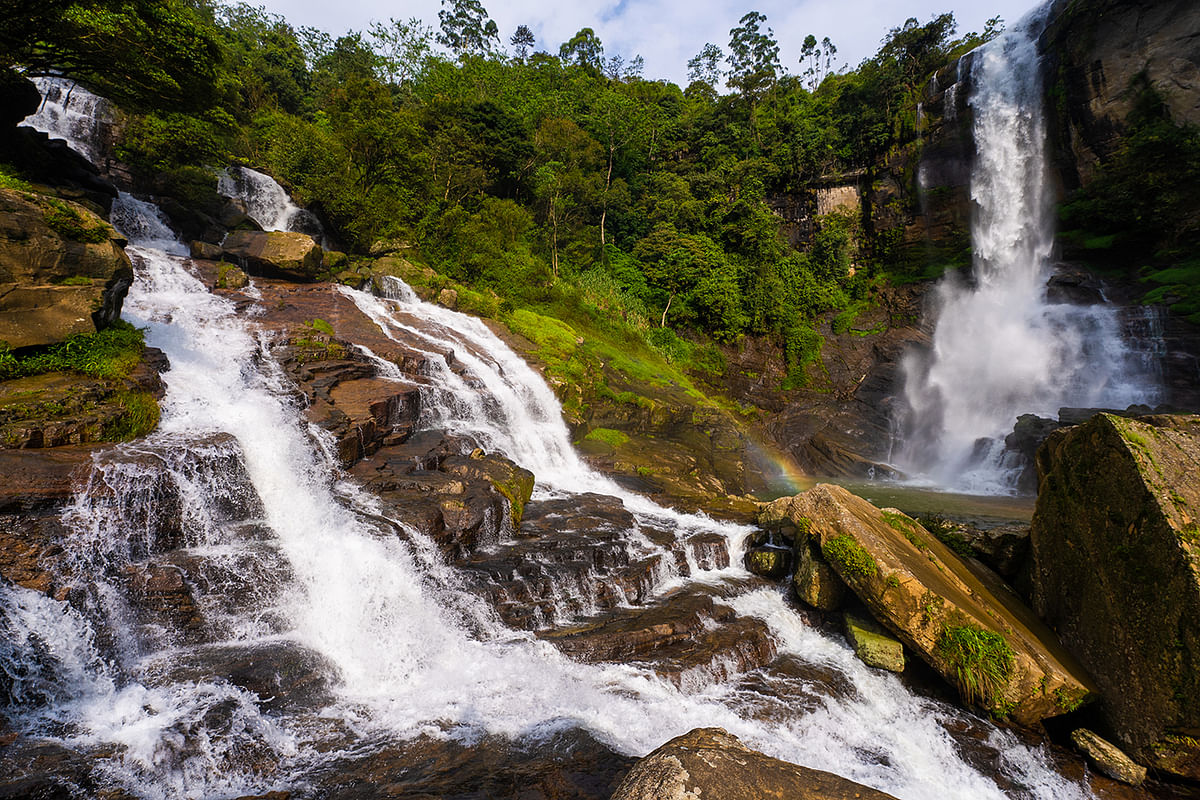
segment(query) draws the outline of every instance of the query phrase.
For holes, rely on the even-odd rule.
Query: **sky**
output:
[[[644,78],[665,78],[686,86],[687,62],[709,41],[728,51],[729,32],[744,14],[754,9],[764,14],[780,45],[780,61],[789,72],[799,73],[799,51],[806,34],[830,38],[838,50],[836,64],[854,66],[874,53],[890,29],[915,16],[923,24],[939,13],[952,11],[958,23],[958,34],[982,30],[987,19],[999,15],[1009,26],[1038,4],[1036,0],[600,0],[588,4],[564,0],[483,0],[483,5],[498,25],[505,46],[518,24],[528,25],[538,39],[535,49],[557,53],[558,47],[583,27],[592,27],[603,43],[607,57],[620,53],[627,61],[639,54],[645,59]],[[350,30],[365,31],[371,21],[417,17],[436,30],[440,0],[247,0],[287,19],[294,26],[312,26],[337,36]]]

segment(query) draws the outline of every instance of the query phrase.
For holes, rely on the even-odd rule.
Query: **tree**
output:
[[[779,47],[769,27],[764,34],[759,27],[766,22],[766,16],[756,11],[752,11],[741,17],[740,26],[730,30],[730,54],[728,58],[731,67],[727,82],[730,87],[736,89],[754,104],[769,87],[773,85],[781,68],[778,58]]]
[[[523,61],[526,57],[528,52],[534,45],[536,41],[534,34],[528,26],[523,24],[518,26],[510,39],[510,44],[515,48],[518,59]]]
[[[213,104],[227,84],[223,79],[221,48],[210,20],[187,0],[8,0],[0,33],[0,68],[20,65],[28,76],[64,74],[85,82],[109,98],[135,108],[203,109]]]
[[[815,91],[832,68],[833,58],[837,52],[837,48],[827,36],[823,38],[819,46],[814,35],[808,34],[805,39],[801,48],[800,63],[805,68],[802,74],[806,80],[807,85],[810,92]]]
[[[599,72],[603,71],[604,63],[604,52],[602,43],[590,26],[580,29],[569,41],[560,45],[559,56],[565,62],[574,63],[579,66]]]
[[[499,37],[497,25],[489,16],[479,0],[442,0],[442,8],[438,13],[441,31],[436,40],[459,56],[470,54],[485,54],[493,50],[493,45],[499,46]]]
[[[378,59],[378,67],[381,77],[389,83],[398,86],[411,82],[419,75],[432,51],[434,32],[418,18],[414,17],[405,22],[390,18],[387,23],[372,22],[368,31],[374,45],[373,49]]]
[[[688,61],[688,77],[690,82],[701,82],[715,88],[723,73],[720,64],[725,58],[723,51],[716,45],[711,43],[706,43],[702,50],[694,57]]]

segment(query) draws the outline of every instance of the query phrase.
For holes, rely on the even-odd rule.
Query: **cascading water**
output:
[[[113,122],[111,105],[107,99],[90,92],[69,79],[56,77],[40,77],[33,79],[43,97],[43,102],[36,113],[26,118],[22,124],[66,141],[74,149],[94,164],[100,164],[104,155],[102,151],[107,129]]]
[[[114,205],[113,220],[129,239],[137,274],[125,312],[171,360],[161,426],[153,436],[102,455],[63,520],[72,532],[63,544],[62,581],[78,588],[61,601],[24,589],[0,585],[0,664],[9,676],[6,712],[13,729],[90,753],[104,779],[139,797],[221,798],[282,788],[308,798],[311,777],[374,744],[424,735],[472,741],[485,734],[532,742],[577,727],[622,752],[640,754],[693,727],[721,725],[753,746],[785,759],[842,774],[904,798],[1003,798],[1007,793],[971,763],[952,730],[989,728],[951,707],[914,695],[896,677],[863,666],[843,643],[806,626],[776,589],[738,590],[741,568],[688,572],[709,584],[729,580],[730,603],[739,614],[763,620],[776,641],[777,660],[747,675],[731,671],[677,685],[635,664],[587,665],[570,661],[550,644],[505,626],[419,533],[381,526],[373,500],[339,475],[324,432],[304,423],[287,378],[268,354],[267,336],[235,302],[212,294],[193,275],[154,207],[124,194]],[[618,497],[641,524],[722,532],[736,555],[746,529],[664,509],[591,471],[573,452],[554,397],[544,382],[478,320],[421,302],[400,282],[389,299],[350,292],[356,304],[387,332],[405,332],[439,355],[453,349],[467,379],[435,357],[423,396],[429,424],[452,428],[536,471],[540,496],[596,491]],[[1088,798],[1087,787],[1060,778],[1043,753],[994,728],[972,746],[1026,798]],[[234,685],[214,659],[278,666],[282,655],[312,672],[317,690],[290,705],[269,689]],[[166,592],[183,582],[200,589],[201,630],[164,628],[161,610],[138,608],[128,592],[142,581]],[[837,693],[813,685],[813,668],[836,675]],[[658,590],[685,580],[679,572],[659,576]],[[652,546],[631,529],[630,548]]]
[[[294,231],[308,234],[321,243],[325,232],[315,215],[297,205],[283,188],[270,176],[247,167],[233,166],[222,172],[218,180],[218,191],[224,196],[241,200],[246,204],[247,214],[266,231]]]
[[[973,284],[951,274],[936,291],[937,321],[930,352],[910,354],[904,364],[906,409],[902,422],[904,445],[897,461],[904,470],[948,488],[985,493],[1010,491],[1021,468],[1004,464],[1004,439],[1022,413],[1056,418],[1061,406],[1123,408],[1134,403],[1155,403],[1158,395],[1152,365],[1131,352],[1123,340],[1119,316],[1111,306],[1054,302],[1046,296],[1053,248],[1053,202],[1047,174],[1046,137],[1036,36],[1044,21],[1038,14],[973,54],[969,104],[973,110],[977,158],[970,183],[974,208],[971,231],[974,254]]]

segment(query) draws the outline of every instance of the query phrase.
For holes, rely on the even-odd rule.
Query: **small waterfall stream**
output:
[[[241,200],[246,204],[247,214],[266,231],[291,231],[307,233],[324,246],[324,232],[320,222],[313,213],[297,205],[283,188],[268,175],[246,167],[232,166],[222,172],[218,178],[218,192],[227,197]]]
[[[91,755],[107,780],[140,798],[219,798],[286,788],[297,798],[315,796],[310,777],[371,745],[425,735],[471,743],[488,734],[531,743],[577,727],[623,753],[640,754],[694,727],[720,725],[765,752],[883,789],[905,800],[944,798],[1068,800],[1090,798],[1088,788],[1059,776],[1045,752],[952,707],[911,693],[896,676],[867,668],[844,643],[806,625],[777,589],[737,590],[739,551],[747,529],[665,509],[590,470],[573,451],[556,400],[544,381],[477,319],[421,302],[399,281],[384,299],[340,288],[387,333],[404,331],[438,354],[452,349],[467,371],[434,368],[422,390],[427,424],[455,430],[535,471],[539,498],[595,492],[617,497],[635,515],[627,546],[638,551],[655,547],[635,529],[642,525],[721,533],[728,540],[735,566],[720,570],[690,569],[658,575],[658,593],[688,581],[731,584],[728,602],[739,614],[764,621],[776,642],[777,660],[751,674],[725,672],[677,685],[641,665],[576,663],[530,633],[507,628],[420,533],[381,527],[375,502],[337,469],[326,433],[305,422],[286,376],[269,355],[270,332],[232,301],[212,294],[190,271],[182,249],[153,205],[123,194],[114,205],[113,221],[128,238],[137,276],[125,312],[171,360],[160,428],[147,439],[103,452],[62,520],[69,530],[59,570],[73,590],[61,601],[24,589],[0,585],[0,665],[13,677],[5,708],[12,730],[66,744]],[[299,699],[237,685],[222,676],[232,660],[243,671],[302,668],[317,677]],[[203,624],[177,626],[133,595],[168,591],[182,581],[197,589]],[[811,679],[812,668],[834,676],[844,690],[832,693]],[[1005,787],[964,754],[973,746]],[[969,744],[956,735],[965,729],[984,733]]]
[[[1077,305],[1049,300],[1045,289],[1052,272],[1054,240],[1053,199],[1047,173],[1046,135],[1036,37],[1048,12],[1044,9],[974,53],[969,104],[973,110],[977,158],[970,183],[974,210],[970,229],[974,251],[973,283],[950,274],[936,290],[936,325],[930,352],[911,354],[904,363],[906,412],[902,420],[904,446],[897,459],[903,469],[945,488],[981,493],[1009,492],[1021,468],[1004,462],[1004,439],[1022,413],[1057,418],[1059,407],[1124,408],[1135,403],[1157,402],[1155,368],[1126,345],[1117,309],[1106,305]]]

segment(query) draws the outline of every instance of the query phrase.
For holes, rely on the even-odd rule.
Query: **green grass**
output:
[[[4,380],[56,371],[70,371],[101,379],[118,379],[127,377],[140,361],[144,348],[143,331],[123,321],[119,322],[97,333],[73,335],[61,343],[47,347],[36,353],[17,357],[6,349],[0,350],[0,380]]]
[[[853,575],[861,577],[870,577],[878,574],[878,565],[872,556],[850,535],[842,534],[828,540],[822,544],[821,549],[827,561],[839,567],[839,571],[844,575]]]
[[[614,447],[618,447],[628,442],[630,437],[618,430],[608,428],[598,427],[592,429],[584,438],[590,440],[599,441]]]
[[[55,284],[63,286],[88,286],[92,285],[92,279],[84,276],[72,276],[56,281]]]
[[[331,337],[335,335],[334,328],[326,321],[319,318],[315,318],[304,323],[305,326],[314,331]]]
[[[160,408],[154,396],[147,392],[119,392],[114,398],[124,409],[122,416],[106,425],[103,431],[103,439],[110,441],[127,441],[148,434],[157,427],[160,417]]]
[[[1001,693],[1011,677],[1015,664],[1013,651],[1003,636],[971,624],[959,626],[944,626],[934,651],[954,669],[956,681],[965,701],[986,708],[995,708],[1001,700]]]

